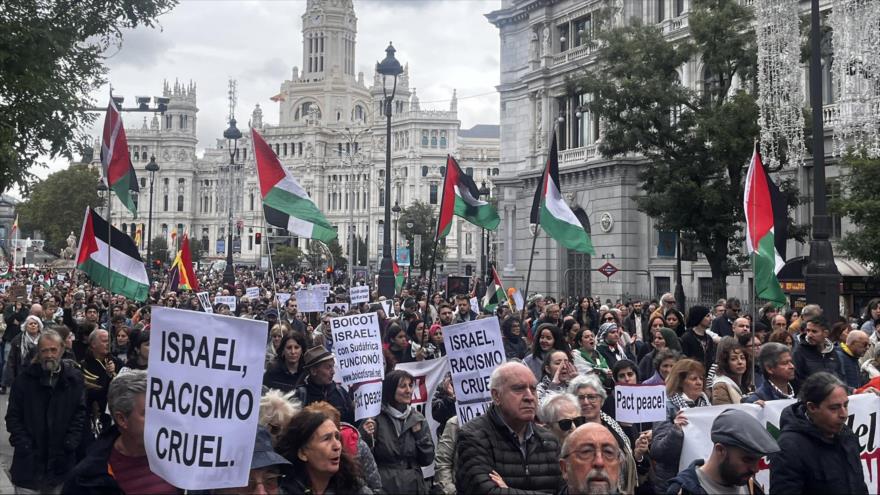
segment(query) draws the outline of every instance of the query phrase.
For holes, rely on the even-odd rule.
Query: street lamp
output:
[[[819,305],[828,321],[836,321],[839,313],[840,274],[834,261],[832,246],[829,240],[831,229],[831,218],[827,213],[825,183],[825,162],[822,90],[821,39],[819,0],[811,0],[811,21],[810,94],[812,112],[813,172],[813,212],[809,262],[805,269],[805,284],[807,302]]]
[[[396,90],[397,78],[403,71],[401,64],[394,56],[395,50],[390,42],[386,50],[386,56],[384,60],[376,65],[376,72],[382,75],[383,94],[385,100],[386,132],[385,149],[386,153],[385,176],[385,210],[384,221],[387,228],[391,225],[390,191],[391,187],[390,181],[391,173],[391,127],[392,103]],[[391,254],[391,231],[385,227],[383,239],[383,255],[380,267],[378,283],[378,294],[387,298],[393,298],[395,290],[395,285]],[[389,77],[392,85],[389,94]]]
[[[153,211],[154,181],[156,172],[158,172],[160,168],[155,160],[155,156],[151,156],[150,162],[146,165],[145,169],[149,174],[149,180],[150,194],[148,215],[147,238],[147,263],[152,267],[152,253],[151,249],[152,235]]]
[[[406,222],[406,226],[408,230],[407,240],[409,245],[409,266],[407,270],[407,282],[410,283],[411,281],[411,277],[414,261],[414,255],[413,234],[412,230],[414,227],[414,223],[411,221]]]
[[[488,269],[488,257],[489,251],[488,232],[485,228],[481,228],[481,269],[484,280],[488,281],[489,276]],[[491,193],[485,181],[482,181],[481,186],[478,192],[479,196],[485,198],[487,202]]]
[[[233,208],[233,182],[235,175],[235,157],[237,153],[237,140],[242,137],[242,132],[236,128],[236,121],[233,116],[229,121],[229,127],[224,131],[223,136],[227,140],[229,153],[228,187],[229,185],[228,206],[227,241],[226,248],[226,265],[223,275],[223,284],[229,286],[234,285],[235,277],[232,252]]]
[[[103,205],[105,198],[105,194],[108,190],[107,186],[101,178],[96,187],[97,192],[102,204],[101,212],[106,214],[106,205]],[[108,223],[110,222],[109,216],[107,217]],[[108,201],[109,203],[109,196]]]
[[[402,210],[397,201],[395,201],[394,205],[391,210],[393,214],[394,218],[393,229],[394,227],[394,247],[395,253],[393,254],[396,258],[396,250],[399,244],[398,239],[398,228],[399,216]]]

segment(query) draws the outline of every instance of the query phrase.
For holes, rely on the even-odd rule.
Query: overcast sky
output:
[[[226,127],[227,103],[227,82],[230,77],[238,80],[238,103],[236,114],[239,122],[247,122],[256,102],[264,109],[264,123],[278,123],[278,106],[268,99],[279,92],[281,83],[291,77],[292,66],[302,67],[302,16],[306,7],[305,0],[238,1],[230,0],[182,0],[174,10],[160,18],[160,29],[137,29],[126,33],[121,48],[108,52],[109,79],[116,93],[126,97],[125,107],[133,103],[134,95],[161,95],[163,79],[197,83],[199,150],[213,146]],[[381,60],[388,42],[393,40],[397,59],[411,68],[410,86],[416,87],[423,109],[447,109],[453,88],[458,89],[459,115],[463,129],[478,124],[497,124],[499,120],[499,99],[495,88],[499,79],[499,32],[483,15],[500,7],[500,0],[354,0],[354,6],[358,21],[356,71],[364,71],[367,83],[371,80],[376,61]],[[125,126],[141,125],[144,114],[128,114]],[[107,90],[106,86],[94,94],[102,107],[105,103]],[[98,136],[103,120],[101,116],[92,134]]]

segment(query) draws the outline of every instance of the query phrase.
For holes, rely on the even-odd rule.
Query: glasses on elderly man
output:
[[[596,457],[597,451],[596,446],[591,445],[587,445],[583,447],[569,452],[562,456],[563,459],[573,455],[580,461],[585,463],[590,462]],[[607,444],[601,447],[600,451],[604,461],[611,462],[617,459],[620,454],[618,446]]]
[[[580,426],[586,423],[586,418],[583,416],[577,416],[579,417],[558,420],[557,423],[559,427],[562,431],[570,431],[573,427],[575,428]]]

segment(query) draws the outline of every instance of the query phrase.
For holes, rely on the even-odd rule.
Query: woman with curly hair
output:
[[[325,413],[311,410],[299,412],[291,421],[289,428],[276,449],[292,464],[286,470],[286,475],[281,484],[284,493],[295,495],[334,493],[359,494],[370,493],[360,473],[360,467],[350,454],[343,451],[340,432],[333,419]]]

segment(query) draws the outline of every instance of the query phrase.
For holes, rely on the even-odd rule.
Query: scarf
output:
[[[609,369],[607,363],[602,355],[597,351],[593,350],[592,352],[582,348],[579,352],[588,364],[594,368],[603,369]]]
[[[682,393],[676,393],[669,396],[669,399],[678,411],[696,407],[701,407],[710,405],[710,402],[707,396],[701,392],[700,396],[694,402]]]
[[[387,414],[392,421],[391,421],[394,426],[397,438],[400,437],[405,423],[413,410],[411,405],[407,405],[403,412],[386,403],[382,405],[381,410]]]
[[[20,350],[21,363],[25,363],[30,352],[36,349],[38,338],[39,340],[40,333],[38,333],[32,338],[26,330],[21,333],[22,336]]]

